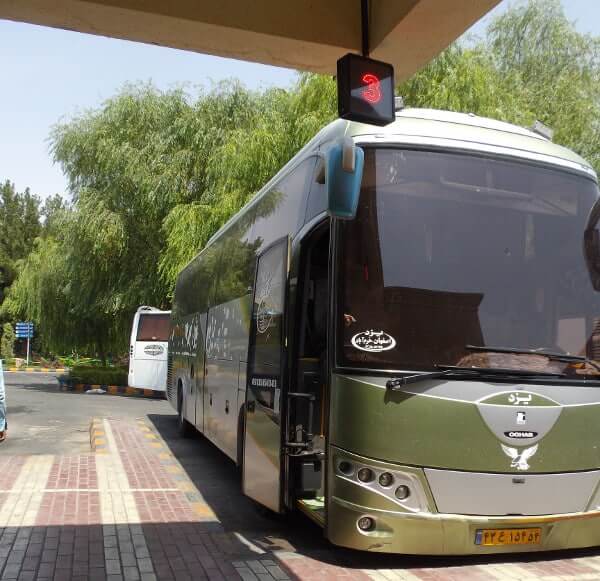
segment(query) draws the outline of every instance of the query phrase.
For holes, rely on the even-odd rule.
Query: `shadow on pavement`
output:
[[[324,539],[322,530],[305,517],[298,513],[281,517],[259,507],[242,493],[240,478],[235,463],[200,434],[188,439],[181,438],[177,432],[176,416],[151,414],[149,418],[171,451],[217,516],[226,531],[242,532],[252,543],[266,551],[291,551],[331,565],[353,569],[357,574],[359,569],[407,569],[416,572],[423,569],[459,568],[487,564],[517,563],[527,567],[534,574],[537,563],[544,565],[556,562],[569,563],[571,559],[598,556],[600,552],[598,548],[565,551],[452,557],[401,555],[361,552],[334,546]]]
[[[260,578],[285,580],[291,578],[275,562],[265,556],[258,557],[243,543],[231,535],[215,529],[215,525],[210,523],[172,523],[63,525],[7,527],[0,529],[0,573],[3,579],[47,579],[77,581],[116,579],[142,580],[155,579],[162,581],[185,579],[205,579]]]

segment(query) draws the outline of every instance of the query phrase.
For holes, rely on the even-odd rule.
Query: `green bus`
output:
[[[182,435],[197,429],[240,466],[243,493],[278,514],[299,509],[321,525],[331,543],[362,550],[416,554],[472,554],[559,549],[600,545],[600,364],[600,245],[597,177],[590,165],[576,154],[552,142],[539,127],[531,130],[473,115],[404,108],[393,123],[383,128],[338,119],[319,132],[242,210],[226,223],[177,277],[169,342],[168,398],[177,411]]]

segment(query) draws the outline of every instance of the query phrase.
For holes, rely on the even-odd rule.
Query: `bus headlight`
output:
[[[351,476],[352,475],[354,471],[354,467],[352,463],[344,460],[343,460],[338,463],[338,468],[339,472],[347,476]]]
[[[407,499],[410,495],[410,488],[405,485],[401,485],[396,488],[395,493],[396,498],[400,499],[398,500],[403,500]]]
[[[357,476],[360,481],[366,483],[371,482],[373,479],[373,471],[369,468],[363,467],[358,471]]]
[[[374,519],[368,516],[364,516],[359,518],[357,522],[357,526],[361,531],[366,532],[373,530],[375,526],[375,522]]]
[[[383,497],[400,507],[404,511],[416,513],[423,512],[433,512],[426,490],[426,481],[420,470],[409,467],[405,467],[384,462],[373,461],[336,449],[333,464],[335,477],[346,482]],[[353,494],[347,489],[339,489],[333,493],[343,498],[348,494]],[[364,495],[359,497],[354,497],[354,502],[358,501],[367,507],[370,503]],[[375,522],[373,526],[379,528],[379,523]],[[362,530],[357,521],[357,527]]]

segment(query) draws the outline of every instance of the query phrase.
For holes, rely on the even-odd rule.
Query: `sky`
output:
[[[55,193],[66,194],[66,180],[59,166],[52,163],[48,140],[51,129],[57,122],[68,120],[78,113],[98,106],[128,82],[151,81],[161,90],[182,85],[193,89],[198,86],[210,87],[211,83],[227,78],[237,77],[248,87],[288,86],[294,81],[295,71],[150,45],[0,20],[0,183],[7,179],[13,182],[19,192],[28,187],[42,198]],[[562,0],[568,18],[575,21],[579,31],[600,36],[600,0]],[[470,30],[476,34],[481,34],[491,16],[487,16]],[[511,4],[510,0],[503,0],[491,14],[497,14]]]

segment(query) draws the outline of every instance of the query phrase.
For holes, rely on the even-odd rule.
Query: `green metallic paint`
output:
[[[328,477],[330,488],[327,500],[327,523],[325,535],[333,544],[365,551],[412,554],[441,555],[520,553],[596,546],[600,544],[600,512],[580,513],[569,515],[530,517],[497,516],[493,517],[445,514],[438,514],[425,477],[421,469],[407,466],[400,466],[364,458],[330,446],[328,456],[334,460],[329,463]],[[337,476],[334,467],[339,459],[361,462],[374,468],[399,470],[416,475],[423,487],[431,512],[412,513],[383,497]],[[542,531],[541,544],[490,547],[475,544],[476,530],[484,528],[525,528],[540,527]],[[375,519],[376,525],[374,530],[364,533],[357,528],[357,520],[363,516],[369,516]]]
[[[515,468],[511,468],[510,458],[502,451],[500,440],[491,432],[480,415],[476,402],[463,401],[388,391],[378,385],[366,382],[364,377],[333,375],[331,387],[331,422],[330,443],[345,450],[370,458],[407,465],[479,472],[520,472]],[[560,472],[597,469],[600,465],[600,404],[563,406],[561,415],[552,429],[539,443],[538,451],[529,461],[531,469],[527,473]]]
[[[328,521],[337,523],[326,531],[327,538],[334,544],[360,550],[393,553],[434,555],[464,555],[520,553],[590,547],[600,545],[600,513],[590,515],[578,514],[566,519],[549,520],[541,517],[537,522],[534,518],[504,517],[487,518],[462,515],[436,515],[396,513],[358,505],[333,495],[328,504]],[[476,530],[484,528],[522,528],[537,527],[542,528],[541,543],[535,545],[485,546],[475,545]],[[366,514],[376,519],[376,530],[366,533],[360,532],[356,525],[358,519]]]

